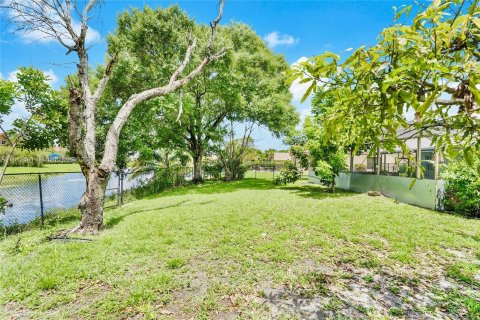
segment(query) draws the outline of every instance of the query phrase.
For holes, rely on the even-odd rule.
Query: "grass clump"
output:
[[[395,307],[391,307],[389,311],[390,315],[391,315],[395,317],[400,317],[404,315],[404,311],[402,309]]]
[[[480,286],[480,281],[476,280],[475,276],[480,273],[480,266],[472,263],[459,262],[451,265],[448,269],[448,274],[449,276],[465,283]]]
[[[186,265],[186,261],[184,259],[180,258],[175,258],[168,261],[167,260],[167,264],[166,264],[168,269],[178,269]]]

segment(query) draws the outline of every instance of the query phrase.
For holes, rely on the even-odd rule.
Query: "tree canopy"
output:
[[[303,99],[315,93],[319,99],[325,96],[334,97],[334,106],[326,111],[325,120],[322,125],[325,129],[326,139],[337,139],[348,134],[350,141],[358,148],[368,143],[388,150],[400,145],[406,151],[405,141],[398,137],[399,130],[418,135],[431,136],[437,149],[452,157],[463,154],[467,159],[480,152],[480,49],[479,45],[480,33],[479,1],[468,2],[459,0],[451,1],[435,0],[425,8],[421,8],[410,25],[398,23],[383,30],[376,45],[358,48],[343,62],[338,55],[328,52],[293,66],[290,81],[297,79],[302,83],[309,83]],[[410,15],[411,6],[397,10],[396,19]]]
[[[298,114],[290,103],[291,97],[286,79],[289,66],[283,56],[274,54],[251,28],[243,24],[233,23],[218,29],[217,44],[229,48],[223,57],[207,66],[204,71],[187,86],[173,94],[147,102],[148,105],[132,117],[137,119],[127,124],[124,134],[124,142],[137,147],[146,154],[153,154],[151,150],[166,148],[188,151],[193,159],[196,179],[201,180],[201,161],[215,141],[222,140],[227,130],[225,124],[231,121],[239,123],[247,122],[268,128],[274,135],[279,136],[288,132],[298,123]],[[122,82],[137,73],[151,67],[153,61],[140,59],[129,59],[127,66],[117,73],[113,73],[109,89],[111,94],[110,105],[114,105],[119,97],[123,95],[125,90],[133,92],[140,90],[146,80],[129,82],[127,87]],[[149,73],[149,81],[155,83],[164,77],[163,73]],[[192,33],[204,34],[204,26],[197,26]],[[202,58],[202,52],[192,54],[192,62]],[[164,44],[147,44],[154,48]],[[178,8],[172,6],[171,10],[177,14]],[[131,48],[143,45],[139,43]],[[200,42],[208,40],[199,38]]]

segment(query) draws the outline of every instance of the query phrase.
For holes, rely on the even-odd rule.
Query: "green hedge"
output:
[[[456,160],[445,166],[442,172],[442,178],[445,182],[445,194],[444,201],[445,209],[456,212],[469,217],[480,217],[480,160],[475,161],[471,166],[462,160]]]
[[[43,167],[44,161],[48,155],[52,152],[44,151],[29,151],[18,149],[14,151],[14,152],[8,164],[9,167]],[[5,158],[10,151],[10,147],[0,147],[0,165],[3,166]]]

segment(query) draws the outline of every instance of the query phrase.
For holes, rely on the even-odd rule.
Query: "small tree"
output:
[[[2,183],[6,169],[13,154],[16,148],[20,147],[24,149],[33,150],[44,149],[52,145],[57,138],[61,133],[64,122],[56,120],[66,116],[66,106],[58,93],[51,88],[48,82],[50,80],[41,71],[27,67],[21,67],[16,74],[16,81],[0,80],[0,129],[6,137],[7,145],[9,149],[3,161],[3,167],[0,173],[0,184]],[[11,113],[11,109],[15,103],[20,103],[24,105],[29,114],[28,118],[24,119],[20,118],[14,120],[11,129],[5,130],[3,122],[5,117]]]
[[[217,144],[215,148],[215,153],[218,157],[218,160],[221,164],[225,175],[224,179],[227,181],[234,181],[243,179],[247,168],[244,162],[244,158],[249,150],[253,149],[253,139],[250,137],[254,129],[255,123],[246,123],[244,128],[243,137],[236,139],[235,136],[235,129],[234,124],[232,121],[228,130],[227,137],[224,141]]]
[[[311,168],[320,179],[321,182],[329,187],[333,193],[335,190],[335,178],[340,172],[346,168],[346,162],[345,149],[341,141],[333,141],[325,137],[324,129],[318,121],[322,118],[311,119],[311,117],[307,117],[304,122],[303,132],[299,133],[293,134],[285,141],[291,145],[292,152],[297,159],[299,164],[306,169]]]
[[[53,91],[48,83],[48,78],[41,71],[31,68],[21,67],[16,75],[17,81],[11,81],[0,79],[0,129],[5,136],[9,150],[6,154],[0,174],[0,185],[2,184],[7,167],[16,148],[20,147],[29,150],[35,150],[47,148],[53,144],[57,136],[61,131],[61,121],[54,121],[62,116],[62,110],[66,112],[66,106],[55,91]],[[22,103],[30,114],[27,119],[15,119],[10,130],[4,128],[4,117],[10,114],[13,106],[16,103]],[[6,199],[0,196],[0,215],[4,214],[7,203]]]
[[[302,175],[301,171],[292,161],[288,160],[283,164],[282,170],[281,168],[280,172],[280,175],[275,178],[274,183],[278,185],[282,184],[285,185],[289,183],[294,183],[300,179]]]
[[[337,151],[338,152],[327,152],[323,155],[325,160],[318,160],[314,169],[316,175],[322,183],[329,187],[331,192],[335,192],[335,177],[339,175],[340,172],[346,168],[345,159],[345,155],[342,153]]]

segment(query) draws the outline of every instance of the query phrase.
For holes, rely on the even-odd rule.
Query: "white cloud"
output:
[[[278,32],[274,31],[276,32],[272,32],[264,37],[265,42],[266,42],[269,47],[273,48],[280,45],[287,46],[291,46],[297,43],[298,43],[299,40],[290,35],[286,34],[282,34]]]
[[[49,79],[48,82],[51,86],[57,82],[58,78],[58,77],[54,72],[52,69],[50,69],[46,71],[43,71],[44,75]]]
[[[23,118],[24,119],[29,117],[30,113],[26,110],[25,106],[22,102],[16,101],[14,105],[12,106],[10,114],[2,118],[4,127],[8,130],[8,129],[12,128],[12,123],[13,125],[14,120]]]
[[[61,39],[65,43],[72,46],[74,43],[70,34],[64,26],[64,25],[57,13],[51,8],[39,1],[34,1],[29,5],[28,0],[26,5],[34,7],[36,10],[45,12],[50,18],[56,33]],[[44,43],[55,42],[59,41],[50,35],[39,30],[27,30],[23,32],[19,32],[20,37],[27,42],[37,42]],[[86,38],[86,43],[89,44],[97,42],[101,39],[100,33],[96,30],[92,28],[88,28]],[[75,20],[73,16],[76,12],[72,9],[72,27],[76,34],[80,34],[81,28],[81,23]],[[17,23],[25,23],[27,19],[17,15],[13,11],[9,11],[8,14],[11,19]],[[4,5],[8,6],[10,0],[4,0]]]
[[[296,79],[298,80],[293,81],[289,89],[293,96],[293,100],[297,100],[300,101],[303,96],[310,85],[312,83],[300,83],[300,80]]]
[[[16,70],[11,72],[10,72],[7,79],[8,81],[17,82],[17,78],[16,74],[20,71]]]
[[[58,40],[40,31],[36,30],[35,31],[29,32],[20,33],[20,37],[27,42],[33,42],[46,43],[57,42]],[[93,28],[89,28],[87,32],[86,39],[86,44],[96,43],[96,42],[100,41],[101,37],[99,32]],[[66,44],[71,45],[73,44],[73,41],[68,33],[65,30],[61,32],[61,38]],[[73,28],[78,35],[80,33],[81,25],[80,23],[73,21]]]
[[[55,84],[58,79],[58,77],[51,68],[48,70],[42,71],[43,73],[48,79],[47,83],[51,86]],[[19,71],[20,70],[16,70],[9,73],[7,80],[15,82],[17,82],[17,74]]]

